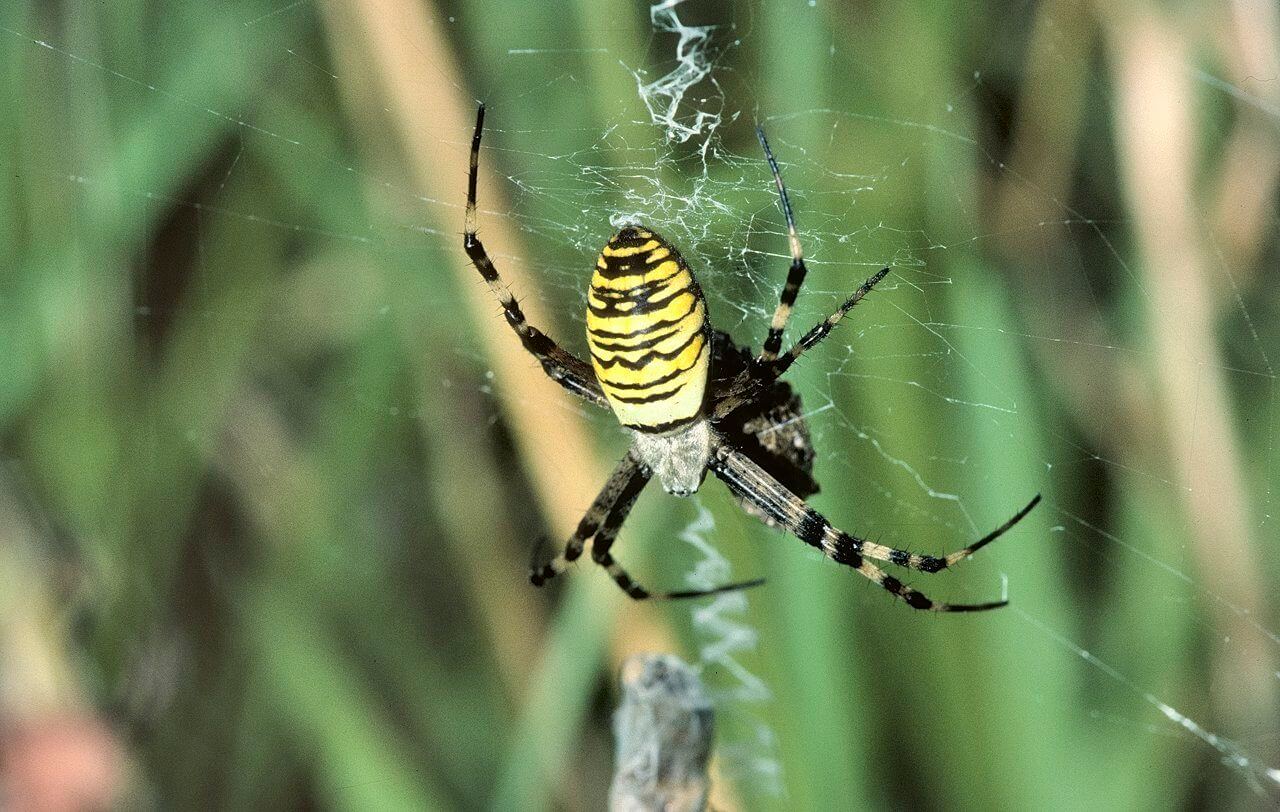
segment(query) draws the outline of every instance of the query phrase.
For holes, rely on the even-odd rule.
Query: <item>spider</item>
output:
[[[467,255],[502,306],[506,321],[549,377],[579,397],[612,411],[634,440],[628,452],[610,476],[558,556],[531,567],[530,581],[538,587],[564,571],[594,536],[591,556],[631,599],[699,597],[759,585],[762,578],[703,590],[652,593],[633,580],[611,554],[613,542],[642,490],[655,476],[668,493],[685,497],[697,491],[709,471],[724,482],[746,512],[816,548],[836,562],[851,567],[915,609],[939,612],[967,612],[998,608],[1008,601],[953,605],[932,600],[871,562],[877,560],[931,574],[950,567],[1007,532],[1038,504],[1039,494],[1006,522],[969,546],[944,556],[923,555],[885,546],[837,529],[804,500],[819,490],[811,474],[814,456],[799,397],[781,377],[802,354],[819,344],[889,271],[887,267],[870,277],[833,313],[783,353],[783,334],[807,271],[788,198],[777,163],[761,128],[756,131],[777,188],[790,244],[791,266],[761,352],[756,356],[708,323],[706,302],[690,270],[674,246],[640,223],[623,226],[608,242],[597,261],[588,292],[586,322],[591,365],[576,357],[529,323],[477,236],[476,185],[485,106],[479,105],[472,139],[463,243]]]

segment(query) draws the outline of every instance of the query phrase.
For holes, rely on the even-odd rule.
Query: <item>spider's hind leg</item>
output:
[[[780,205],[786,221],[792,262],[765,340],[759,358],[762,362],[774,360],[780,351],[784,332],[807,272],[791,206],[779,167],[761,127],[756,128],[757,137],[763,149],[779,194]]]
[[[505,319],[526,350],[537,359],[548,376],[573,393],[602,407],[607,405],[590,365],[558,346],[551,338],[529,323],[515,296],[500,275],[477,234],[477,203],[476,199],[480,147],[485,109],[481,104],[477,110],[477,117],[471,145],[467,193],[464,221],[463,248],[472,263],[503,309]]]
[[[817,345],[829,335],[849,311],[862,299],[891,271],[887,266],[869,278],[832,314],[809,331],[785,353],[762,365],[769,375],[775,378],[783,374],[803,353]]]

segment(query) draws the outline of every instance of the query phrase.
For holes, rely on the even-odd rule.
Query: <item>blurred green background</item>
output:
[[[647,4],[301,0],[212,2],[6,3],[0,10],[0,343],[0,799],[12,806],[601,809],[612,772],[609,721],[620,659],[636,651],[669,650],[702,667],[722,725],[713,777],[718,809],[1270,807],[1280,799],[1280,655],[1276,509],[1280,483],[1276,184],[1280,181],[1280,14],[1273,3],[687,2],[651,17]],[[467,148],[476,100],[490,104],[480,183],[481,235],[537,324],[581,354],[583,287],[614,216],[636,214],[680,246],[699,274],[716,324],[758,347],[787,268],[785,234],[752,126],[763,123],[783,164],[812,271],[791,333],[819,319],[883,263],[895,274],[793,373],[818,447],[816,506],[841,527],[917,551],[949,551],[986,532],[1040,490],[1046,502],[1010,535],[955,572],[906,579],[937,599],[981,602],[1008,588],[1010,608],[972,616],[921,616],[794,540],[744,517],[714,480],[693,501],[646,493],[616,549],[643,584],[672,590],[704,556],[680,537],[710,540],[741,578],[767,576],[765,587],[715,603],[633,605],[588,561],[542,592],[524,580],[533,538],[565,538],[626,446],[613,419],[569,398],[520,349],[460,248]],[[672,119],[697,131],[681,142],[646,107],[639,88],[680,70],[679,52],[695,80]]]

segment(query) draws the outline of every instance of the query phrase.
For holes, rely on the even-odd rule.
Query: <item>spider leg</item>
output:
[[[485,107],[479,105],[470,153],[470,165],[465,218],[463,247],[475,267],[503,308],[506,320],[521,341],[526,350],[540,362],[546,374],[571,392],[598,405],[608,407],[590,365],[559,347],[554,341],[528,322],[514,295],[502,279],[477,235],[476,195],[479,154]]]
[[[737,495],[751,502],[802,541],[817,548],[834,561],[853,568],[915,609],[939,612],[963,612],[988,610],[1004,606],[1008,601],[1001,601],[977,604],[949,604],[933,601],[921,592],[906,585],[865,558],[871,554],[869,542],[835,528],[820,514],[784,487],[745,455],[720,441],[714,450],[710,468]],[[976,544],[956,554],[955,561],[997,537],[1024,516],[1038,502],[1038,497],[1012,520]],[[880,550],[892,555],[891,548],[873,545]],[[949,555],[943,562],[954,563]]]
[[[643,473],[638,485],[634,480],[628,484],[599,528],[592,543],[592,560],[604,568],[617,585],[633,600],[658,600],[696,598],[749,588],[762,584],[765,579],[754,579],[702,590],[685,590],[660,593],[652,593],[633,580],[611,553],[611,548],[622,525],[633,507],[640,492],[648,481],[648,473]]]
[[[889,273],[890,268],[884,268],[868,279],[833,314],[813,328],[784,354],[771,360],[762,362],[758,359],[748,369],[730,381],[723,383],[718,390],[712,414],[713,419],[719,420],[758,397],[806,351],[821,342],[856,304],[880,281]]]
[[[1008,520],[985,536],[964,548],[943,556],[921,555],[863,540],[861,551],[863,555],[926,573],[933,573],[949,568],[1001,536],[1024,518],[1041,500],[1041,494],[1036,494],[1029,503]]]
[[[760,355],[758,361],[765,362],[774,360],[781,348],[782,337],[807,271],[788,196],[779,168],[762,128],[757,127],[756,133],[763,149],[779,193],[780,203],[786,222],[792,263]]]
[[[534,552],[535,559],[530,568],[530,581],[535,586],[540,586],[565,570],[570,563],[578,559],[583,552],[586,540],[593,536],[625,495],[629,494],[632,503],[649,480],[649,476],[633,453],[629,452],[616,467],[566,543],[562,552],[550,561],[540,565],[536,561],[541,545],[536,546]]]
[[[834,313],[814,327],[784,354],[763,365],[768,375],[774,378],[781,376],[804,352],[815,346],[827,337],[848,312],[880,281],[890,272],[887,266],[865,281]]]

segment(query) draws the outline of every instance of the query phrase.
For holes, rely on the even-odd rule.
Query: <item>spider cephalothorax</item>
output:
[[[529,323],[476,236],[476,184],[484,111],[480,106],[472,141],[464,245],[468,256],[501,303],[508,323],[548,375],[578,396],[610,409],[633,434],[633,445],[608,480],[558,557],[532,568],[531,579],[538,586],[563,571],[593,539],[592,556],[632,599],[695,597],[758,584],[758,580],[704,590],[651,593],[634,582],[610,554],[613,541],[642,489],[655,477],[669,493],[683,496],[697,491],[709,470],[725,483],[748,513],[787,531],[839,563],[850,566],[914,608],[935,611],[974,611],[1001,607],[1006,601],[977,604],[939,604],[869,561],[878,560],[928,573],[950,567],[1009,530],[1039,502],[1039,494],[1007,522],[969,546],[945,556],[920,555],[882,545],[838,530],[803,500],[819,490],[811,475],[814,454],[797,396],[780,377],[799,356],[823,340],[845,315],[888,273],[887,267],[864,282],[837,311],[808,332],[786,352],[780,352],[786,324],[807,271],[784,184],[763,132],[756,130],[777,187],[788,230],[792,264],[759,356],[709,326],[706,302],[692,272],[673,245],[642,224],[622,227],[604,247],[588,288],[587,333],[591,365],[564,350]]]

